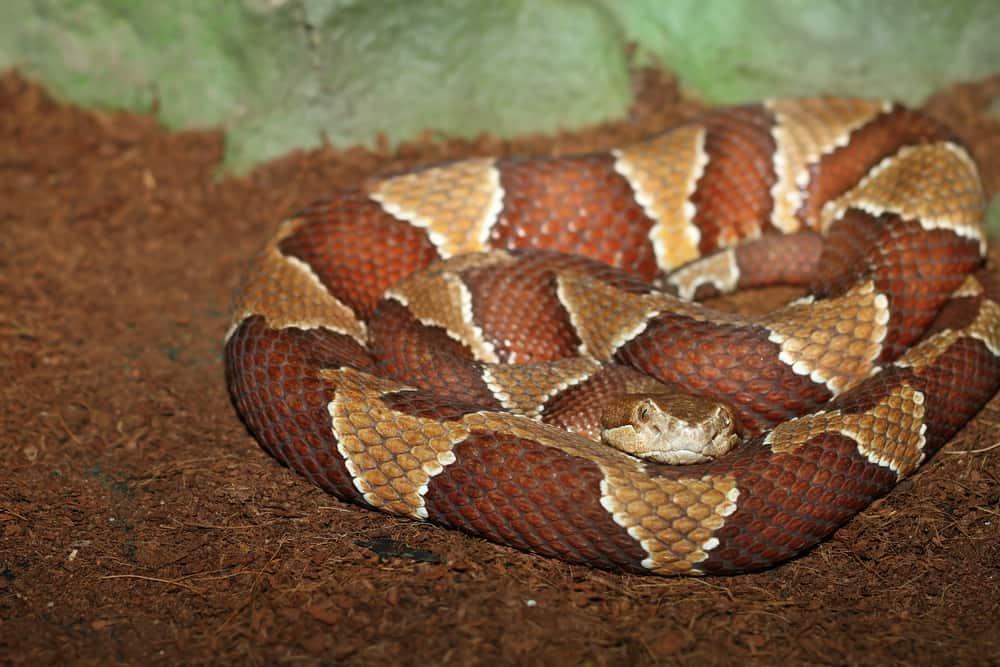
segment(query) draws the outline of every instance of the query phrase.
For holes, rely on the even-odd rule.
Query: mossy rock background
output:
[[[492,3],[455,0],[249,0],[134,2],[127,0],[6,0],[0,8],[0,66],[13,66],[42,81],[60,97],[82,104],[155,111],[169,127],[221,126],[227,129],[227,167],[239,171],[295,148],[315,147],[325,140],[334,146],[373,145],[380,134],[393,144],[427,130],[454,136],[472,136],[485,131],[501,136],[575,128],[622,116],[630,103],[629,67],[653,63],[678,73],[687,92],[714,103],[739,102],[768,96],[822,93],[886,96],[914,103],[947,83],[1000,71],[1000,17],[995,0],[904,0],[820,2],[816,0],[500,0]]]

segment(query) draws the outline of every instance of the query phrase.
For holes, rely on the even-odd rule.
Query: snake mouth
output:
[[[643,438],[633,425],[629,424],[611,428],[607,428],[602,431],[602,442],[626,454],[648,462],[670,465],[684,465],[709,462],[712,458],[700,452],[696,442],[692,444],[676,440],[670,441],[670,448],[657,448],[649,446],[650,442],[655,442],[663,433],[659,427],[655,427],[656,435],[650,438]]]

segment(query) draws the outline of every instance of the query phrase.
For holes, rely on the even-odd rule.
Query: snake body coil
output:
[[[645,141],[605,153],[550,159],[473,159],[373,181],[362,191],[341,193],[285,221],[246,274],[226,343],[226,376],[235,405],[251,432],[275,457],[339,498],[472,533],[503,544],[592,566],[664,574],[732,573],[769,567],[815,544],[909,474],[975,415],[1000,387],[1000,283],[981,267],[985,251],[984,197],[973,160],[945,129],[916,112],[877,100],[795,99],[719,110]],[[709,463],[675,467],[639,460],[587,437],[595,417],[579,404],[663,385],[719,399],[732,408],[743,438],[734,450]],[[758,318],[719,313],[686,299],[776,282],[807,285],[810,295]]]

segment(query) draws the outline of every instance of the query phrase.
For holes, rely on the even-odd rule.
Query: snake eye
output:
[[[637,413],[637,418],[639,422],[645,423],[649,421],[650,417],[650,411],[648,405],[644,404],[640,406],[640,407]]]

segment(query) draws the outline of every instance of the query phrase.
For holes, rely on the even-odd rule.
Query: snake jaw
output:
[[[613,447],[628,454],[658,463],[681,465],[709,462],[729,451],[738,440],[732,413],[728,407],[713,399],[685,394],[628,394],[608,405],[602,418],[602,440]]]

